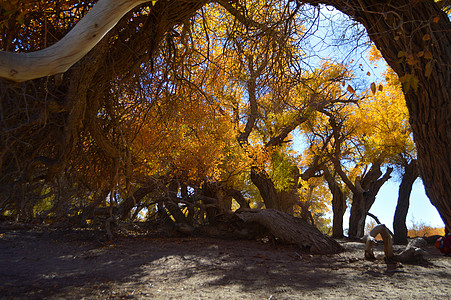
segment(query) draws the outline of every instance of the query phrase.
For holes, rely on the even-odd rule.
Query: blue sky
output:
[[[413,222],[417,224],[423,222],[427,225],[433,227],[444,227],[443,222],[434,206],[430,202],[424,191],[424,186],[421,179],[417,179],[413,187],[410,199],[410,204],[407,219],[407,227],[411,227]],[[400,182],[392,179],[383,185],[377,196],[374,204],[370,210],[371,213],[378,217],[381,222],[385,224],[388,228],[392,229],[393,218],[396,206],[398,195],[398,190]]]

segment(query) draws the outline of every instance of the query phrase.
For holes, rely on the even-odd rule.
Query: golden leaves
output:
[[[355,92],[354,88],[350,85],[347,86],[347,91],[352,94],[355,94]]]

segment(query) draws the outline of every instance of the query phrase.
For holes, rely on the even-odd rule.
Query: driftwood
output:
[[[236,212],[236,215],[247,225],[257,224],[266,229],[268,233],[282,243],[293,244],[297,245],[305,251],[307,251],[313,254],[333,254],[343,251],[343,249],[339,243],[322,233],[315,227],[309,224],[305,221],[301,219],[280,211],[271,209],[259,210],[251,210],[248,209]]]
[[[372,247],[378,244],[375,238],[379,233],[383,239],[384,245],[384,253],[385,255],[384,259],[388,262],[417,262],[423,260],[424,248],[427,244],[426,240],[422,238],[416,238],[411,240],[408,244],[405,250],[398,254],[394,254],[393,249],[393,242],[392,237],[389,230],[384,224],[381,224],[376,226],[370,231],[369,235],[365,235],[362,239],[365,244],[365,259],[375,259],[375,256]]]
[[[379,224],[370,231],[369,235],[365,235],[361,240],[366,243],[365,248],[365,259],[375,259],[374,253],[372,249],[373,246],[377,245],[375,238],[379,233],[383,239],[384,245],[385,260],[392,260],[394,256],[393,249],[393,243],[388,228],[383,224]]]

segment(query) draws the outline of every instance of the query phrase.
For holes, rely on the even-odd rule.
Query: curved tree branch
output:
[[[144,0],[99,0],[95,5],[75,26],[66,36],[52,46],[38,51],[27,53],[15,53],[0,51],[0,77],[19,82],[56,74],[65,72],[91,50],[116,24],[127,12],[139,5],[148,1]]]

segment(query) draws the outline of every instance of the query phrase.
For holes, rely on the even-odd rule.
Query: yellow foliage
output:
[[[420,237],[437,235],[444,236],[445,232],[444,227],[440,227],[436,228],[437,227],[432,227],[421,221],[414,221],[411,228],[408,229],[408,236],[412,238],[415,237]]]

